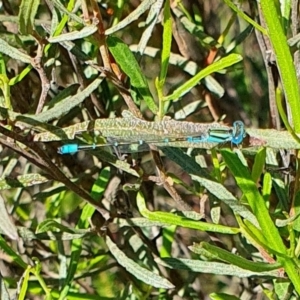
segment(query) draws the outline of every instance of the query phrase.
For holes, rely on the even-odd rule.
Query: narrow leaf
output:
[[[21,34],[25,35],[32,34],[34,29],[34,21],[40,2],[40,0],[22,0],[19,11],[19,16],[18,14],[19,20],[19,30]]]
[[[80,24],[84,24],[84,20],[80,18],[80,17],[75,14],[70,12],[67,8],[64,7],[60,0],[52,0],[53,3],[57,8],[59,10],[65,14],[72,19]],[[69,3],[74,3],[74,1],[69,1]]]
[[[271,44],[276,56],[276,60],[286,98],[290,106],[290,111],[292,115],[294,128],[296,133],[300,133],[300,104],[299,106],[300,98],[300,91],[295,67],[293,61],[292,55],[287,43],[282,41],[287,40],[282,27],[276,6],[277,1],[261,0],[260,5],[265,20],[269,35]]]
[[[282,266],[281,264],[277,263],[272,264],[260,262],[254,262],[246,259],[242,257],[210,244],[205,242],[201,242],[200,244],[195,244],[189,248],[194,252],[200,254],[203,249],[210,255],[209,258],[212,259],[218,259],[231,264],[237,266],[241,268],[255,272],[262,272],[274,270],[281,268]]]
[[[231,171],[234,176],[236,180],[238,185],[244,194],[247,199],[249,204],[257,218],[261,228],[266,238],[269,242],[271,248],[273,248],[279,253],[285,254],[286,250],[283,244],[280,236],[274,224],[271,219],[264,200],[258,190],[255,182],[253,181],[248,168],[243,165],[235,153],[234,153],[228,149],[221,149],[220,151],[226,164]]]
[[[187,259],[167,258],[156,258],[155,261],[160,264],[169,268],[179,270],[177,269],[188,270],[189,272],[204,273],[222,275],[226,275],[240,277],[240,278],[247,277],[257,276],[262,277],[268,276],[275,277],[279,277],[279,273],[276,271],[259,272],[255,272],[243,269],[236,266],[231,265],[223,263]]]
[[[93,34],[98,30],[98,27],[94,25],[89,25],[91,26],[85,26],[84,28],[79,31],[74,31],[49,38],[48,41],[51,43],[57,43],[62,42],[75,40],[84,38]]]
[[[115,32],[120,30],[125,27],[129,24],[138,19],[153,3],[157,1],[158,0],[146,0],[148,1],[143,1],[139,6],[124,19],[120,22],[114,26],[106,30],[105,33],[106,35],[110,35]]]
[[[252,178],[254,182],[257,182],[262,174],[265,163],[266,157],[266,148],[261,148],[261,149],[257,151],[257,153],[255,157],[254,164],[252,168]]]
[[[211,300],[238,300],[241,298],[235,297],[235,296],[223,293],[212,293],[209,295]]]
[[[97,78],[89,85],[83,90],[70,98],[62,101],[47,111],[43,112],[36,116],[35,117],[36,120],[42,122],[47,122],[54,119],[58,118],[66,114],[73,108],[77,106],[85,100],[94,90],[98,88],[103,79],[104,78],[100,76]]]
[[[27,187],[47,182],[50,180],[46,177],[36,173],[32,173],[34,174],[30,174],[20,175],[15,178],[11,178],[5,177],[7,178],[1,178],[0,176],[0,190],[9,189],[19,187]]]
[[[3,238],[4,237],[0,236],[0,248],[8,255],[9,255],[13,262],[17,264],[24,269],[28,268],[27,267],[27,265],[23,260],[19,254],[18,254],[14,251],[12,249],[6,242]]]
[[[132,86],[136,88],[142,97],[145,101],[150,110],[154,113],[158,112],[157,106],[154,101],[149,89],[147,81],[138,64],[134,56],[130,50],[128,46],[119,39],[115,37],[109,36],[107,39],[107,44],[111,53],[116,61],[120,66],[123,72],[130,78],[130,82]]]
[[[190,228],[205,231],[217,232],[221,233],[232,234],[236,234],[239,232],[239,228],[232,227],[210,223],[198,221],[182,216],[176,215],[172,213],[158,211],[154,212],[149,211],[146,207],[145,200],[141,192],[139,192],[137,196],[137,205],[140,212],[143,216],[153,221],[158,221],[163,223],[167,225],[175,225],[180,226],[186,228]]]
[[[204,78],[212,73],[220,71],[242,60],[242,56],[241,56],[237,54],[230,54],[230,55],[219,60],[210,65],[201,71],[189,80],[187,81],[178,88],[170,95],[165,97],[164,100],[165,101],[177,100],[192,89],[195,86]]]
[[[17,229],[11,219],[7,211],[4,200],[0,194],[0,229],[2,233],[10,237],[11,239],[16,240],[20,237],[19,236],[17,230]]]
[[[280,131],[272,129],[254,129],[250,128],[252,129],[247,129],[247,134],[249,134],[249,142],[250,146],[261,146],[268,147],[276,149],[300,149],[300,143],[298,143],[288,131]]]
[[[122,266],[130,273],[138,279],[148,284],[157,288],[161,288],[168,289],[174,288],[174,285],[171,283],[166,279],[160,276],[155,273],[143,268],[138,264],[129,258],[117,247],[115,243],[113,243],[109,236],[106,236],[106,242],[109,249],[111,253],[115,258],[120,265]]]
[[[0,52],[16,60],[22,61],[23,62],[29,64],[31,63],[31,57],[24,53],[9,45],[7,42],[0,38]]]
[[[162,87],[165,81],[169,64],[170,53],[171,49],[172,37],[172,22],[170,10],[170,1],[168,0],[166,2],[165,0],[164,10],[164,14],[163,29],[164,27],[163,36],[163,45],[161,59],[161,68],[159,77],[159,81]]]
[[[247,22],[252,25],[258,30],[264,34],[267,35],[267,30],[261,26],[256,22],[253,20],[246,14],[241,10],[230,0],[224,0],[224,2],[240,16]]]
[[[9,294],[8,292],[8,288],[5,284],[5,281],[1,275],[0,273],[0,299],[5,300],[12,300],[12,299]]]

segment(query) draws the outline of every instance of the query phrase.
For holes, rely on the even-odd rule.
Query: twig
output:
[[[152,150],[151,152],[156,165],[157,170],[161,179],[161,181],[164,187],[168,192],[180,208],[184,211],[193,211],[192,207],[182,200],[182,199],[173,186],[171,186],[165,174],[164,168],[158,151]]]
[[[38,73],[40,77],[41,82],[42,90],[37,107],[36,112],[36,114],[39,114],[42,110],[45,104],[48,92],[50,88],[50,83],[43,66],[42,61],[44,46],[40,40],[36,39],[38,43],[37,53],[35,58],[34,58],[32,62],[32,66],[35,68]]]

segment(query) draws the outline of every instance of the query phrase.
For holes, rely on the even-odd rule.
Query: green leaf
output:
[[[174,288],[174,285],[171,283],[166,279],[160,276],[155,273],[143,268],[138,264],[134,261],[126,256],[116,245],[117,244],[113,243],[109,236],[106,236],[106,242],[109,249],[111,253],[116,259],[121,266],[122,266],[130,273],[138,279],[152,286],[159,288],[170,289]]]
[[[290,110],[292,115],[294,127],[296,133],[300,133],[300,92],[297,77],[296,71],[294,65],[291,52],[286,41],[287,39],[284,33],[280,19],[278,16],[278,11],[275,5],[276,1],[262,0],[260,2],[261,9],[266,23],[268,31],[269,37],[276,56],[277,65],[280,73],[281,81],[286,98],[290,106]]]
[[[260,31],[264,34],[267,35],[267,33],[266,29],[261,26],[253,20],[246,14],[236,6],[233,4],[231,0],[224,0],[225,3],[240,16],[247,22],[255,27],[255,29],[256,29]]]
[[[257,218],[265,239],[268,241],[268,248],[273,249],[277,254],[277,259],[284,267],[297,292],[300,292],[300,279],[299,274],[295,270],[297,266],[294,260],[287,258],[287,251],[283,243],[278,231],[273,223],[265,204],[264,199],[259,192],[255,183],[252,179],[251,175],[248,169],[244,166],[233,152],[227,149],[222,149],[220,151],[226,164],[230,169],[236,180],[238,185],[247,199],[249,204]]]
[[[49,38],[48,41],[51,43],[57,43],[62,42],[75,40],[80,39],[82,39],[91,35],[95,33],[98,29],[99,28],[95,25],[84,26],[80,31],[74,31]]]
[[[172,22],[170,10],[170,1],[168,0],[166,2],[165,0],[163,19],[163,44],[161,56],[160,73],[158,79],[156,77],[156,82],[155,80],[159,102],[159,119],[162,119],[164,115],[164,104],[162,100],[163,96],[163,89],[165,82],[167,74],[168,69],[171,50],[172,36]]]
[[[106,188],[111,174],[109,169],[111,168],[107,167],[102,169],[98,177],[92,186],[91,195],[93,199],[97,200],[101,199]],[[89,225],[89,221],[92,217],[95,211],[95,207],[89,204],[86,204],[83,210],[77,225],[78,228],[87,228]]]
[[[64,99],[64,100],[60,102],[52,108],[35,116],[35,120],[42,122],[46,122],[60,117],[66,114],[72,109],[77,106],[85,100],[94,90],[98,88],[100,84],[103,80],[103,77],[99,76],[83,90],[76,94],[70,98]]]
[[[74,4],[75,1],[73,0],[68,1],[68,8],[65,8],[61,2],[60,0],[52,0],[53,3],[58,10],[65,14],[72,19],[80,24],[84,24],[84,20],[75,14],[70,11],[73,8]],[[63,22],[65,22],[64,20]]]
[[[2,91],[4,98],[5,101],[4,102],[1,106],[2,106],[10,110],[12,110],[12,108],[10,96],[10,90],[9,81],[8,77],[4,74],[0,74],[0,88]]]
[[[161,66],[160,70],[159,79],[160,86],[161,88],[164,84],[167,74],[168,69],[171,50],[172,36],[172,21],[170,11],[170,5],[169,0],[167,0],[166,2],[165,0],[164,10],[163,33],[163,46],[161,56]]]
[[[23,52],[22,52],[15,48],[11,46],[5,41],[2,39],[0,39],[0,52],[16,60],[18,60],[28,64],[31,64],[31,57]]]
[[[209,295],[211,300],[238,300],[241,298],[235,297],[235,296],[223,293],[212,293]]]
[[[249,145],[255,147],[260,146],[269,147],[275,149],[300,149],[300,143],[298,143],[288,131],[280,131],[272,129],[256,129],[250,128],[246,130],[248,135],[249,135]]]
[[[18,14],[19,20],[19,30],[21,34],[25,35],[32,34],[34,30],[34,21],[40,2],[40,0],[22,0],[19,11],[19,16]]]
[[[32,174],[28,174],[16,176],[16,178],[0,178],[0,190],[9,189],[19,187],[27,187],[48,182],[49,180],[48,178],[36,173]]]
[[[60,102],[65,99],[71,99],[69,98],[78,92],[79,92],[79,84],[73,84],[63,89],[61,92],[51,99],[51,101],[45,105],[45,108],[49,109],[51,108]]]
[[[237,255],[215,246],[205,242],[201,242],[200,244],[195,244],[189,247],[192,251],[198,254],[204,255],[210,259],[217,259],[226,262],[244,269],[249,270],[255,272],[262,272],[274,270],[281,268],[282,266],[281,264],[277,263],[272,264],[260,262],[254,262]],[[204,253],[201,251],[204,250]]]
[[[257,151],[252,169],[252,171],[251,175],[254,182],[257,182],[259,179],[263,171],[265,163],[266,157],[266,148],[262,148]]]
[[[134,56],[127,45],[117,38],[116,37],[108,36],[107,39],[107,44],[110,51],[114,58],[121,68],[124,73],[130,78],[130,82],[132,86],[136,88],[139,93],[145,101],[150,110],[155,114],[157,113],[158,109],[149,90],[148,84],[146,79],[139,66]]]
[[[30,276],[30,272],[31,268],[29,267],[25,270],[24,275],[24,277],[22,283],[20,292],[18,300],[19,299],[21,300],[26,299],[26,294],[28,287],[28,283]]]
[[[59,223],[52,219],[47,219],[40,223],[37,228],[36,231],[37,234],[49,231],[53,231],[60,232],[58,231],[64,232],[73,233],[73,230]]]
[[[16,226],[14,224],[11,220],[11,219],[7,211],[4,200],[0,194],[0,229],[2,233],[10,237],[11,239],[16,240],[19,238],[19,237]]]
[[[253,180],[249,171],[248,168],[243,165],[235,153],[228,149],[221,149],[220,151],[226,164],[234,176],[237,183],[241,190],[244,194],[247,199],[250,206],[253,212],[257,218],[261,228],[264,233],[265,237],[269,242],[270,246],[275,250],[280,253],[285,254],[286,250],[283,244],[280,236],[274,224],[271,219],[264,200],[257,188],[256,184]]]
[[[127,26],[129,24],[138,19],[151,5],[157,1],[158,0],[146,0],[148,1],[143,1],[139,6],[124,19],[120,22],[118,23],[114,26],[110,28],[105,31],[105,35],[110,35],[115,32],[120,30]]]
[[[172,225],[167,227],[162,228],[162,244],[159,253],[161,257],[171,257],[172,251],[172,246],[174,241],[175,243],[176,235],[176,230],[177,226]]]
[[[156,258],[155,261],[160,264],[169,268],[179,270],[177,269],[186,270],[190,272],[213,274],[235,276],[241,278],[254,276],[263,277],[268,276],[277,277],[279,276],[277,271],[255,272],[243,269],[236,266],[223,263],[214,262],[208,261],[204,261],[188,259],[166,258]]]
[[[176,215],[172,213],[158,211],[154,212],[149,211],[146,207],[145,200],[141,192],[139,192],[137,196],[137,205],[140,212],[144,217],[149,219],[153,221],[158,221],[163,223],[166,225],[175,225],[187,228],[198,229],[196,230],[216,232],[230,234],[235,234],[239,232],[239,228],[237,228],[221,225],[210,223],[200,221],[196,221],[185,217]]]
[[[292,217],[298,217],[294,220],[291,220],[290,223],[292,223],[293,229],[299,232],[300,232],[300,217],[299,219],[300,211],[300,191],[297,191],[296,196],[295,194],[294,205],[294,214],[296,214]],[[287,220],[282,220],[285,221]],[[287,225],[289,224],[284,224]]]
[[[269,199],[271,194],[272,186],[272,177],[270,173],[267,172],[264,174],[263,183],[262,195],[266,203],[268,203],[270,199]]]
[[[295,132],[289,122],[289,120],[285,112],[285,109],[282,104],[282,93],[280,87],[276,88],[275,97],[278,111],[283,122],[285,126],[288,131],[292,136],[299,145],[300,143],[300,139]]]
[[[32,65],[28,65],[25,69],[22,70],[19,74],[14,77],[10,79],[9,84],[11,86],[15,85],[16,84],[22,80],[32,69],[33,68]]]
[[[17,264],[25,270],[27,267],[27,265],[23,260],[20,255],[17,254],[6,242],[3,238],[4,237],[0,236],[0,247],[4,253],[5,252],[11,258],[13,262]]]
[[[173,101],[177,100],[188,92],[195,86],[204,78],[209,75],[213,73],[218,72],[232,65],[241,61],[242,60],[242,56],[237,54],[231,54],[221,59],[206,67],[193,77],[187,81],[174,91],[171,95],[164,97],[164,101],[169,101],[173,100]]]
[[[0,299],[5,300],[11,300],[10,294],[9,294],[8,290],[8,286],[5,281],[3,277],[1,275],[0,278]]]

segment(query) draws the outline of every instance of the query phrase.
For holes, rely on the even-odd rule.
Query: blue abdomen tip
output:
[[[58,148],[58,153],[63,154],[69,154],[78,152],[78,144],[66,144],[68,145],[64,145]]]

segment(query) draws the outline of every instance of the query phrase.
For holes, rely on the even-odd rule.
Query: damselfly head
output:
[[[233,130],[231,142],[236,145],[238,145],[242,143],[244,138],[246,137],[246,133],[244,123],[241,121],[235,121],[233,124]]]

